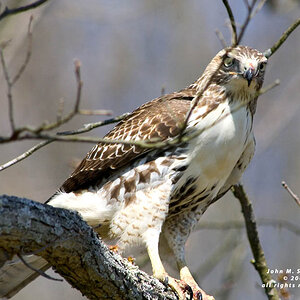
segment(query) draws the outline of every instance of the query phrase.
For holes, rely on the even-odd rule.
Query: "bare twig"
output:
[[[12,132],[14,133],[15,129],[14,115],[14,111],[12,95],[12,84],[6,63],[4,56],[3,49],[4,48],[0,48],[0,55],[1,63],[7,87],[7,91],[8,107],[8,111],[10,124]]]
[[[244,1],[248,11],[246,18],[241,28],[239,35],[237,33],[237,25],[234,18],[231,8],[227,0],[222,0],[225,7],[227,11],[227,13],[229,17],[230,22],[232,31],[232,38],[231,43],[232,47],[236,46],[236,45],[240,44],[241,41],[244,35],[246,28],[247,28],[250,21],[259,11],[263,6],[266,1],[267,0],[261,0],[256,7],[257,0],[252,0],[252,2],[250,5],[248,1]]]
[[[36,1],[28,5],[23,6],[15,8],[10,9],[7,7],[6,6],[4,10],[0,15],[0,21],[9,16],[12,15],[24,12],[35,8],[43,4],[49,0],[38,0],[40,1]]]
[[[129,113],[125,113],[117,117],[98,122],[85,124],[83,125],[85,126],[76,130],[60,132],[57,133],[57,135],[72,135],[79,134],[90,131],[95,128],[118,122],[125,118],[125,117],[129,115]]]
[[[73,110],[63,117],[62,113],[64,101],[60,101],[60,106],[57,117],[55,122],[46,124],[44,123],[39,126],[34,128],[29,126],[19,127],[21,128],[16,129],[18,136],[23,132],[29,132],[33,133],[38,134],[42,132],[49,131],[57,128],[71,120],[74,117],[79,114],[92,115],[107,115],[111,114],[111,111],[105,110],[87,110],[79,108],[81,100],[83,81],[81,80],[80,61],[76,59],[74,63],[75,67],[75,74],[77,89],[75,102]],[[109,122],[105,124],[109,124]],[[0,141],[1,144],[1,138]],[[97,127],[99,126],[94,126]]]
[[[4,44],[0,49],[1,62],[5,79],[7,87],[8,111],[9,109],[9,119],[11,127],[12,132],[12,136],[14,136],[16,130],[14,118],[14,109],[12,93],[12,89],[15,83],[18,81],[25,70],[27,66],[31,56],[32,42],[32,36],[31,27],[33,19],[32,15],[29,20],[28,29],[28,48],[27,50],[25,59],[23,63],[15,76],[11,80],[9,73],[6,63],[3,51],[3,50],[5,46]]]
[[[45,131],[49,131],[59,127],[63,124],[64,124],[71,120],[74,116],[78,114],[81,100],[81,95],[83,83],[81,79],[80,64],[79,60],[75,60],[74,64],[75,66],[75,75],[77,87],[76,96],[74,107],[72,111],[70,112],[65,116],[57,119],[57,121],[52,123],[46,124],[45,123],[35,128],[31,128],[27,126],[26,126],[22,128],[18,128],[18,134],[19,134],[23,131],[28,131],[36,133],[39,133]]]
[[[267,86],[268,87],[263,88],[258,91],[258,96],[259,96],[266,93],[272,89],[280,84],[280,80],[278,79],[277,79],[272,83]]]
[[[80,109],[79,108],[78,113],[81,115],[95,115],[108,116],[112,115],[112,111],[110,110],[106,110],[100,109],[96,110]]]
[[[248,9],[249,11],[250,7],[248,0],[244,0],[245,5]]]
[[[254,15],[253,14],[253,10],[256,4],[257,0],[252,0],[252,3],[247,5],[248,11],[247,16],[242,26],[239,34],[237,40],[236,44],[240,44],[241,41],[244,35],[246,29],[250,21]]]
[[[40,276],[45,277],[45,278],[50,280],[63,282],[63,280],[59,278],[56,278],[52,277],[41,270],[35,268],[28,263],[26,261],[21,255],[17,254],[17,255],[22,262],[25,266],[39,274]]]
[[[29,136],[18,137],[18,140],[29,139],[43,139],[44,141],[36,145],[12,160],[0,166],[0,171],[1,171],[21,161],[32,154],[36,151],[54,141],[68,141],[72,142],[76,141],[92,143],[96,143],[102,140],[101,139],[90,137],[75,137],[70,139],[69,137],[63,138],[65,137],[60,137],[53,135],[51,139],[51,135],[42,135],[38,138],[39,134],[38,132],[36,137],[33,136],[29,137]],[[118,117],[101,122],[86,124],[85,127],[80,129],[73,132],[63,132],[58,134],[77,134],[89,131],[95,128],[119,121],[126,117],[129,114],[127,113]],[[0,142],[8,142],[10,138],[9,137],[5,138],[0,138]]]
[[[28,46],[25,59],[19,70],[13,79],[12,78],[11,84],[12,86],[18,81],[25,70],[30,60],[32,51],[32,31],[31,27],[32,27],[33,16],[31,16],[29,21],[28,28],[28,35],[27,33],[28,39]]]
[[[60,98],[62,99],[59,99],[57,112],[56,121],[57,122],[61,122],[62,116],[63,118],[64,104],[64,98]]]
[[[75,75],[77,84],[77,88],[75,104],[73,110],[63,117],[61,116],[57,117],[56,121],[52,123],[45,123],[45,122],[40,125],[36,127],[26,126],[15,128],[11,138],[11,141],[20,139],[20,134],[23,132],[30,132],[35,134],[39,134],[41,132],[49,131],[59,127],[63,124],[67,123],[69,121],[76,115],[79,113],[79,107],[81,99],[81,92],[83,83],[81,79],[80,70],[80,62],[76,60],[74,64],[75,64]],[[0,141],[1,143],[1,139],[0,137]],[[3,137],[2,140],[3,142]]]
[[[257,4],[256,8],[252,13],[251,19],[252,18],[253,18],[262,8],[266,2],[268,0],[262,0]]]
[[[227,46],[225,39],[221,31],[217,29],[216,28],[215,32],[218,38],[218,39],[220,42],[223,48],[226,48]]]
[[[267,295],[269,300],[279,300],[278,292],[275,287],[271,284],[273,280],[271,276],[268,272],[268,269],[263,250],[258,236],[256,220],[255,219],[252,204],[248,198],[246,194],[242,185],[238,184],[233,187],[232,191],[234,195],[240,202],[242,208],[242,212],[244,217],[248,238],[252,251],[254,258],[252,262],[259,275],[264,286],[266,295]]]
[[[244,1],[248,11],[246,18],[244,22],[238,36],[237,31],[236,27],[237,27],[231,8],[227,0],[222,0],[226,8],[229,17],[232,30],[232,46],[240,44],[246,30],[250,21],[262,8],[266,2],[266,0],[260,0],[257,5],[257,0],[252,0],[251,4],[249,4],[248,0]],[[278,48],[282,45],[287,38],[296,28],[300,23],[300,18],[294,22],[282,35],[278,41],[270,48],[263,53],[268,58],[276,52]]]
[[[43,141],[31,148],[25,152],[23,153],[19,156],[6,163],[2,165],[0,165],[0,171],[2,171],[15,164],[23,160],[41,148],[53,142],[53,140],[45,140],[47,141]]]
[[[300,206],[300,200],[298,196],[294,193],[286,183],[285,181],[282,181],[282,185],[287,191],[295,201],[298,206]]]
[[[73,112],[73,116],[74,115],[79,112],[79,108],[81,97],[81,92],[83,84],[82,80],[81,79],[80,65],[80,61],[79,60],[75,60],[74,65],[75,63],[75,73],[77,84],[77,93],[76,100]]]
[[[31,54],[31,43],[32,37],[31,28],[32,18],[30,18],[28,29],[28,34],[29,44],[27,54],[25,60],[13,80],[11,80],[8,71],[2,49],[0,47],[0,53],[3,70],[8,89],[8,94],[7,92],[9,107],[9,115],[12,132],[11,137],[0,137],[0,143],[26,139],[26,135],[21,137],[21,133],[28,132],[33,135],[28,139],[32,139],[34,135],[38,136],[42,132],[53,130],[72,119],[75,115],[80,113],[79,107],[81,99],[81,92],[83,83],[81,79],[80,68],[80,62],[75,60],[75,73],[77,85],[76,99],[74,107],[72,111],[64,117],[62,117],[63,103],[60,107],[58,113],[56,122],[50,123],[44,123],[36,127],[27,126],[16,128],[14,121],[12,90],[13,85],[19,80],[25,69],[29,61]],[[56,140],[55,135],[53,140],[50,135],[44,135],[44,141],[31,148],[19,156],[0,166],[0,171],[1,171],[21,161],[32,154],[39,149]],[[112,123],[112,120],[108,120],[98,124],[90,125],[85,131],[92,130],[89,128],[93,128],[111,123]],[[83,110],[83,114],[87,111]],[[109,111],[101,111],[107,113]],[[89,111],[90,114],[93,111]],[[95,112],[99,114],[99,111]]]
[[[231,44],[233,47],[237,45],[238,42],[237,35],[236,23],[230,6],[227,0],[222,0],[225,7],[227,11],[229,17],[232,30],[232,39]]]
[[[300,18],[295,21],[295,22],[290,25],[288,29],[284,32],[276,43],[270,48],[265,51],[264,54],[267,58],[271,57],[285,41],[294,30],[299,26],[300,22]]]

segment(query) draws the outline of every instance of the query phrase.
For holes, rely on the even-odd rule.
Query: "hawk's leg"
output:
[[[154,277],[162,281],[165,281],[167,274],[163,265],[160,258],[158,249],[159,235],[160,234],[154,233],[151,240],[147,245],[147,249],[148,253],[151,263]]]
[[[178,295],[180,300],[185,300],[186,298],[186,284],[168,275],[168,274],[165,270],[160,258],[158,248],[159,236],[160,232],[152,232],[151,239],[148,239],[147,244],[147,249],[148,253],[151,263],[153,272],[153,276],[161,281],[165,284],[168,284]]]
[[[163,230],[169,244],[169,245],[173,251],[176,258],[176,262],[180,273],[181,284],[184,283],[192,289],[193,293],[193,299],[201,299],[201,295],[203,300],[215,300],[212,296],[208,295],[202,290],[194,279],[192,275],[187,266],[185,259],[185,244],[188,237],[193,227],[198,221],[203,212],[203,211],[196,212],[192,211],[187,211],[183,213],[167,220],[164,226]]]

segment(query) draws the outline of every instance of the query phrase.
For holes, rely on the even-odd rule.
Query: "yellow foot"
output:
[[[110,245],[109,248],[109,250],[115,253],[119,253],[118,252],[119,249],[117,245]]]
[[[193,283],[189,284],[183,280],[179,280],[169,276],[167,273],[163,278],[159,278],[164,284],[168,284],[172,289],[178,295],[179,299],[180,300],[188,300],[186,299],[193,300],[216,300],[211,296],[206,294],[198,285]]]
[[[131,256],[128,256],[127,259],[131,264],[135,265],[135,258]]]

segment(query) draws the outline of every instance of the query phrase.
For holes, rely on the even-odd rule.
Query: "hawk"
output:
[[[253,156],[255,147],[253,131],[253,120],[258,95],[263,83],[267,59],[262,53],[249,47],[239,46],[222,49],[208,65],[200,78],[183,90],[159,97],[143,105],[135,110],[118,124],[104,138],[111,141],[143,142],[150,147],[143,147],[137,143],[99,143],[92,148],[77,168],[48,201],[49,205],[78,211],[84,220],[93,227],[105,228],[111,237],[117,237],[118,247],[121,251],[127,247],[136,244],[143,244],[147,249],[155,277],[167,283],[184,299],[183,281],[192,288],[195,300],[202,294],[203,299],[214,299],[201,289],[193,278],[187,266],[184,253],[185,243],[191,231],[202,215],[210,205],[225,194],[240,178]],[[178,267],[181,281],[174,279],[167,274],[160,258],[158,247],[160,234],[163,234],[174,254]],[[159,147],[155,146],[158,140]]]

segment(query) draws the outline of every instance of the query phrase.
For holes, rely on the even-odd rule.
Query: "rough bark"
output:
[[[76,212],[66,210],[35,202],[28,199],[2,195],[0,199],[0,253],[0,258],[2,262],[16,254],[25,254],[32,253],[41,256],[49,262],[53,268],[75,288],[81,291],[81,293],[90,299],[178,299],[171,289],[166,287],[160,282],[134,266],[125,259],[109,250],[90,226],[85,223]]]

